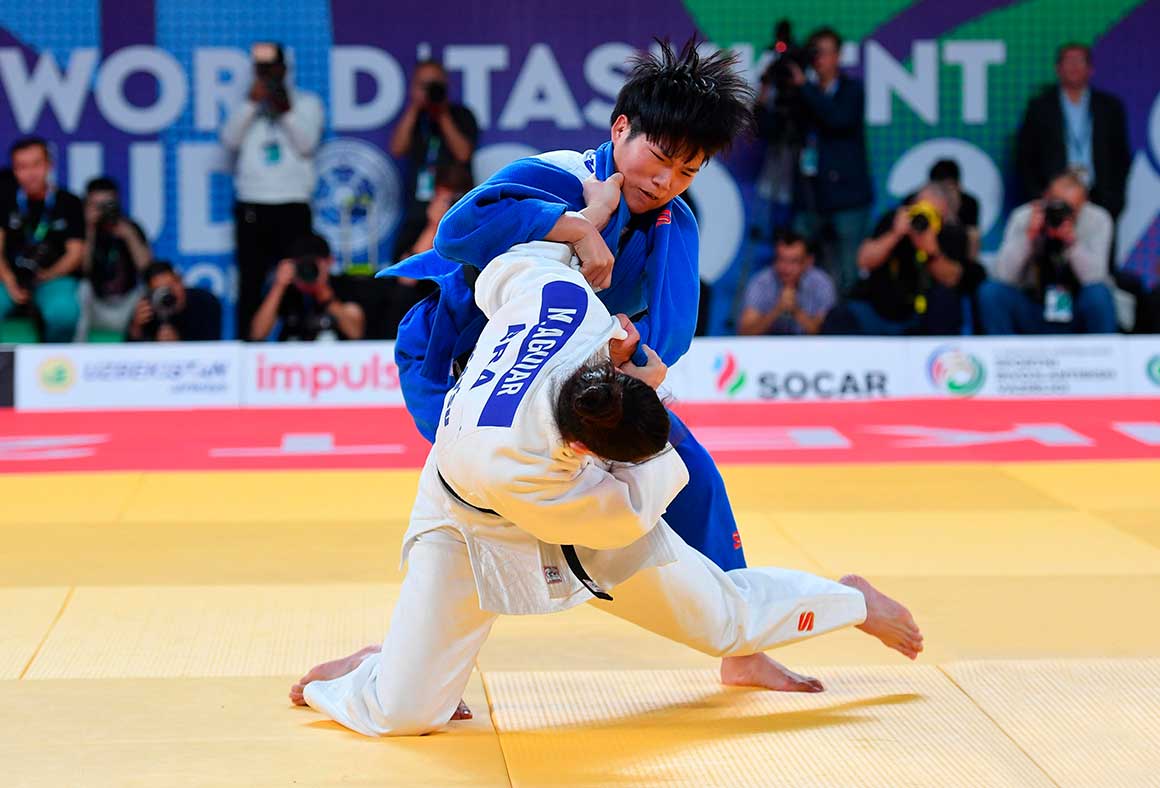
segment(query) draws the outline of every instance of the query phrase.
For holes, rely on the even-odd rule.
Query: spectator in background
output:
[[[963,298],[973,292],[985,277],[982,267],[968,257],[967,231],[954,219],[957,209],[954,195],[939,184],[929,183],[918,192],[915,200],[885,214],[878,223],[871,238],[863,242],[858,253],[858,265],[866,274],[851,300],[832,311],[825,327],[825,333],[876,335],[953,335],[962,333],[964,321]]]
[[[1115,333],[1116,315],[1106,267],[1113,234],[1113,221],[1108,211],[1088,201],[1081,174],[1069,169],[1051,180],[1042,199],[1020,206],[1011,214],[995,264],[994,278],[979,289],[979,301],[983,325],[988,334]]]
[[[408,165],[406,188],[407,203],[395,244],[394,259],[399,260],[408,256],[428,222],[427,208],[435,196],[437,175],[440,169],[458,165],[466,171],[470,180],[471,161],[478,139],[478,127],[475,117],[467,107],[450,101],[447,75],[442,65],[434,60],[425,60],[417,65],[410,84],[410,100],[391,137],[389,153],[398,158],[405,158]]]
[[[87,185],[84,205],[85,231],[83,266],[84,277],[78,286],[79,318],[75,340],[84,342],[92,328],[114,331],[119,335],[124,335],[143,292],[140,274],[153,259],[150,246],[141,227],[122,213],[118,184],[108,176],[92,179]]]
[[[334,260],[328,243],[321,236],[310,234],[296,240],[291,249],[291,258],[280,261],[275,270],[270,287],[250,326],[249,339],[258,341],[270,338],[279,321],[278,341],[306,341],[363,338],[365,333],[365,315],[359,304],[346,301],[336,295],[330,281],[330,273]]]
[[[968,259],[977,260],[980,249],[979,204],[976,197],[962,190],[961,183],[961,169],[954,159],[940,159],[933,164],[928,175],[929,181],[943,187],[958,206],[955,215],[958,222],[966,231],[968,240]],[[904,203],[913,203],[918,193],[913,193],[904,199]]]
[[[841,73],[839,65],[842,40],[832,28],[824,27],[814,32],[806,43],[813,55],[813,65],[809,77],[795,64],[789,64],[799,90],[804,131],[803,147],[797,160],[794,194],[795,229],[807,238],[820,253],[822,266],[836,282],[840,293],[847,294],[858,281],[857,249],[864,237],[873,196],[865,143],[864,114],[864,92],[862,83]]]
[[[1093,72],[1090,47],[1077,43],[1067,43],[1058,49],[1056,61],[1058,84],[1048,88],[1029,102],[1018,133],[1016,165],[1026,195],[1033,198],[1042,195],[1055,175],[1069,167],[1079,170],[1092,202],[1108,211],[1114,221],[1124,208],[1126,180],[1131,161],[1123,103],[1113,95],[1090,87],[1090,80]]]
[[[145,294],[139,299],[126,335],[129,341],[214,341],[222,339],[222,309],[217,297],[205,289],[185,286],[180,276],[171,263],[158,260],[149,264],[142,275],[146,290]]]
[[[70,342],[74,337],[79,314],[76,275],[81,265],[84,251],[84,223],[81,199],[49,182],[53,161],[46,141],[38,137],[28,137],[16,141],[10,148],[10,161],[17,188],[0,207],[0,316],[1,320],[16,308],[36,318],[45,342]]]
[[[313,229],[310,203],[316,180],[314,156],[322,135],[324,122],[323,104],[317,95],[293,88],[281,45],[267,42],[253,44],[254,78],[245,101],[233,110],[221,132],[221,142],[235,157],[235,239],[238,270],[237,333],[243,337],[262,296],[262,288],[275,262],[288,256],[291,243]]]
[[[814,266],[813,256],[804,238],[793,231],[781,230],[776,237],[776,255],[772,264],[752,277],[746,289],[739,324],[739,334],[744,335],[781,334],[785,335],[818,334],[827,314],[837,301],[835,286],[829,276]]]

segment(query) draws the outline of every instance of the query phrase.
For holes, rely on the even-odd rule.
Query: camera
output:
[[[163,286],[150,291],[149,302],[158,322],[162,324],[170,323],[178,311],[178,300],[176,294],[171,288]]]
[[[911,230],[917,233],[924,233],[933,228],[936,233],[940,231],[942,223],[942,217],[931,203],[924,200],[913,203],[908,209]]]
[[[425,84],[425,94],[428,103],[433,105],[437,104],[441,104],[447,99],[448,93],[448,88],[446,83],[441,81],[432,81]]]
[[[1057,229],[1062,226],[1065,222],[1073,217],[1074,213],[1073,209],[1067,202],[1056,199],[1052,199],[1045,202],[1043,209],[1044,217],[1044,227],[1052,229]]]
[[[310,286],[314,285],[319,279],[320,271],[319,259],[314,256],[303,256],[294,259],[295,273],[295,277],[296,281],[303,285]]]
[[[790,21],[782,18],[774,27],[772,43],[766,49],[775,55],[761,76],[762,83],[776,89],[772,111],[774,118],[770,143],[779,146],[797,147],[805,143],[806,111],[794,80],[793,64],[804,71],[812,66],[814,55],[813,49],[800,46],[795,42]]]
[[[762,75],[761,81],[766,84],[771,84],[780,92],[790,92],[794,90],[792,64],[796,64],[803,72],[812,66],[814,54],[811,49],[797,45],[793,38],[791,22],[783,18],[775,24],[773,32],[773,42],[766,48],[774,53],[774,58]]]
[[[103,202],[98,206],[98,222],[99,226],[106,230],[113,230],[121,219],[122,215],[119,203],[116,199],[111,199]]]
[[[285,81],[285,66],[280,59],[268,60],[263,59],[255,61],[255,78],[265,85],[266,97],[263,103],[264,111],[272,115],[281,115],[290,110],[290,102],[287,87]]]
[[[18,285],[22,290],[31,291],[37,286],[39,271],[49,268],[60,256],[53,244],[42,242],[28,247],[12,261],[12,269]]]

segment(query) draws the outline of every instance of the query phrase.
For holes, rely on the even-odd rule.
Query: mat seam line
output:
[[[42,651],[52,633],[64,614],[76,590],[76,586],[70,586],[57,612],[42,638],[17,678],[17,680],[23,680]]]
[[[485,672],[480,669],[477,663],[476,667],[479,672],[481,683],[489,710],[489,717],[496,733],[497,741],[502,759],[509,788],[514,788],[514,784],[502,737],[496,721],[494,704],[492,699],[492,695]]]
[[[789,530],[779,523],[774,515],[769,515],[767,522],[773,526],[774,530],[800,552],[817,567],[821,568],[824,574],[833,574],[833,570],[828,563],[822,561],[811,552],[802,544],[790,534]],[[742,537],[742,542],[744,545],[744,537]]]
[[[993,726],[1006,738],[1042,773],[1051,784],[1058,787],[1062,784],[1056,780],[1037,759],[1033,756],[958,682],[951,675],[942,664],[936,664],[935,667],[946,677],[949,682],[965,696],[972,705],[976,707]]]

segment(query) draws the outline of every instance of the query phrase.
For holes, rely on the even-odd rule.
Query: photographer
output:
[[[1011,214],[995,264],[994,278],[980,289],[979,298],[982,321],[987,334],[1114,333],[1117,329],[1114,301],[1106,281],[1108,259],[1114,226],[1109,212],[1089,202],[1080,174],[1068,169],[1051,180],[1041,200],[1022,205]]]
[[[812,33],[803,52],[792,46],[792,39],[784,43],[789,57],[779,59],[767,74],[766,84],[772,83],[782,97],[780,112],[758,112],[759,129],[767,139],[781,134],[792,147],[793,185],[794,228],[819,249],[821,266],[832,276],[842,293],[848,293],[858,280],[856,260],[858,245],[864,237],[872,195],[872,189],[866,151],[864,123],[864,92],[862,83],[840,72],[841,37],[831,28],[824,27]],[[808,73],[801,63],[808,63]],[[782,35],[789,36],[788,27]]]
[[[132,317],[143,290],[139,276],[152,259],[151,249],[140,226],[122,213],[118,185],[110,177],[99,177],[87,183],[84,207],[85,221],[85,238],[83,268],[84,276],[78,287],[80,314],[76,336],[76,341],[85,341],[91,328],[115,331],[119,335],[124,333]]]
[[[850,300],[831,312],[823,333],[875,335],[951,335],[963,333],[963,296],[972,293],[985,276],[982,266],[969,259],[967,232],[954,218],[955,205],[952,193],[935,183],[929,183],[918,192],[915,200],[885,214],[876,226],[873,236],[862,243],[858,253],[858,265],[866,274]]]
[[[10,160],[17,187],[0,206],[0,304],[0,320],[16,309],[36,317],[44,342],[70,342],[74,337],[79,314],[76,273],[81,265],[84,249],[84,225],[81,201],[76,196],[49,183],[52,161],[46,141],[35,136],[17,140],[10,148]]]
[[[250,326],[249,338],[254,341],[269,339],[279,319],[282,323],[277,337],[278,341],[309,341],[333,339],[357,340],[365,336],[365,315],[358,303],[343,301],[335,292],[328,274],[334,262],[328,243],[320,236],[312,234],[298,239],[292,246],[292,259],[281,260],[275,270],[271,285]]]
[[[790,230],[780,230],[776,239],[776,256],[772,264],[754,276],[746,288],[742,313],[739,320],[739,335],[758,335],[781,334],[787,335],[818,334],[827,314],[838,300],[833,282],[825,273],[814,267],[814,259],[804,238]]]
[[[394,259],[399,260],[406,256],[418,239],[427,223],[427,207],[435,195],[437,171],[459,164],[470,175],[472,158],[478,139],[478,125],[472,112],[463,105],[450,102],[447,73],[437,61],[427,60],[419,63],[412,77],[409,103],[394,129],[390,143],[390,153],[397,158],[405,158],[409,166],[406,185],[407,205],[395,240]]]
[[[243,336],[261,299],[262,287],[275,262],[288,256],[291,242],[312,229],[310,204],[316,181],[314,156],[322,135],[324,120],[322,101],[315,94],[292,88],[282,46],[269,42],[253,44],[254,79],[246,101],[233,110],[221,132],[221,143],[236,156],[235,185],[235,239],[238,268],[237,331]]]
[[[216,341],[221,339],[221,305],[215,295],[201,288],[186,287],[172,264],[166,261],[154,261],[148,265],[142,275],[147,291],[137,304],[125,338],[131,341]]]

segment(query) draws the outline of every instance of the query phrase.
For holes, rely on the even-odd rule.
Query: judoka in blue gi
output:
[[[406,404],[421,433],[433,442],[443,401],[474,348],[487,320],[473,300],[473,284],[481,269],[516,244],[543,239],[571,244],[581,263],[581,271],[610,312],[621,316],[638,343],[632,356],[638,365],[646,363],[640,348],[648,344],[670,367],[688,350],[695,331],[699,300],[698,231],[694,216],[680,196],[713,155],[724,150],[752,123],[753,94],[735,68],[735,58],[723,51],[701,56],[692,41],[678,51],[663,43],[654,54],[639,54],[613,109],[610,140],[589,152],[557,151],[514,162],[466,195],[441,221],[432,250],[394,265],[386,274],[434,281],[439,290],[410,311],[399,327],[396,354]],[[689,471],[690,482],[667,508],[666,521],[686,542],[726,571],[746,566],[740,536],[723,481],[709,453],[671,412],[671,442]],[[722,660],[722,682],[788,691],[818,691],[818,681],[793,673],[761,653]],[[612,359],[617,365],[629,359],[627,354]]]

